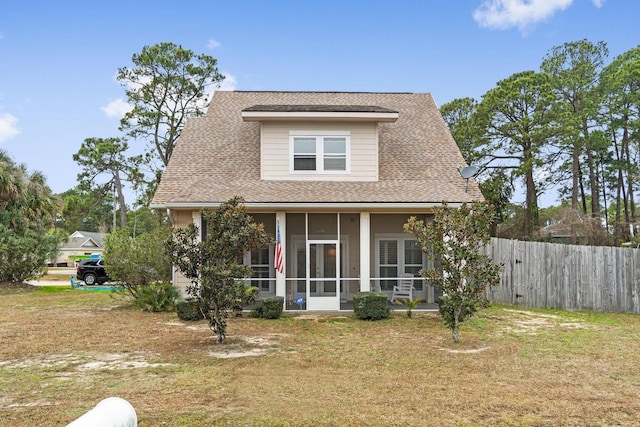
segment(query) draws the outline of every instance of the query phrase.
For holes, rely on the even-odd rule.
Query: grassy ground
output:
[[[298,316],[272,321],[245,318],[229,320],[228,343],[218,347],[204,322],[181,322],[173,313],[145,314],[104,292],[46,288],[40,291],[0,290],[0,426],[66,425],[109,395],[128,399],[137,410],[140,426],[370,426],[476,426],[585,426],[640,425],[640,316],[634,315],[526,310],[513,307],[492,307],[463,327],[460,344],[455,345],[436,314],[415,313],[412,320],[399,313],[388,321],[360,322],[350,317]]]

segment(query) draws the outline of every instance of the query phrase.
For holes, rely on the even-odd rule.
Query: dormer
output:
[[[399,112],[384,107],[365,105],[256,105],[242,110],[243,121],[257,121],[261,123],[260,141],[261,161],[261,180],[364,181],[378,181],[378,122],[396,122]]]

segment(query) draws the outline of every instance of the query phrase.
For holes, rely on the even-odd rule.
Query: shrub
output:
[[[134,304],[145,311],[157,312],[166,311],[170,311],[174,309],[175,301],[178,298],[179,294],[178,290],[170,283],[153,283],[138,289],[137,297],[134,300]]]
[[[165,283],[171,281],[171,260],[165,250],[165,244],[170,235],[170,231],[166,228],[159,228],[151,232],[139,235],[135,237],[131,237],[126,229],[116,231],[108,235],[105,239],[105,268],[111,280],[117,282],[123,289],[123,294],[127,294],[135,300],[138,299],[138,294],[146,287],[152,284],[160,282]]]
[[[233,305],[232,309],[236,316],[241,316],[242,309],[246,306],[255,303],[256,300],[259,294],[259,289],[254,286],[244,286],[244,284],[240,284],[242,292],[240,292],[235,301]]]
[[[364,320],[378,320],[388,318],[390,314],[390,310],[387,303],[387,297],[385,294],[373,292],[359,292],[354,295],[354,311],[356,318]]]
[[[176,312],[178,316],[181,320],[190,321],[196,321],[205,319],[205,318],[196,300],[190,299],[183,301],[179,301],[175,303]]]
[[[272,297],[268,297],[264,299],[261,305],[252,311],[252,315],[256,317],[267,319],[279,319],[283,312],[284,298],[280,296],[276,296]]]

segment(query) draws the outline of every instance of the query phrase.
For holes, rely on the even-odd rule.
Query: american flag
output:
[[[284,265],[282,249],[281,241],[280,228],[279,219],[276,225],[276,233],[275,256],[275,270],[281,274],[284,274]]]

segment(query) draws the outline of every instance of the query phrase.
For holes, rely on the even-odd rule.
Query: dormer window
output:
[[[346,131],[317,131],[313,132],[301,131],[290,131],[291,160],[290,164],[292,173],[316,172],[317,173],[344,173],[349,172],[349,148],[350,132]]]

